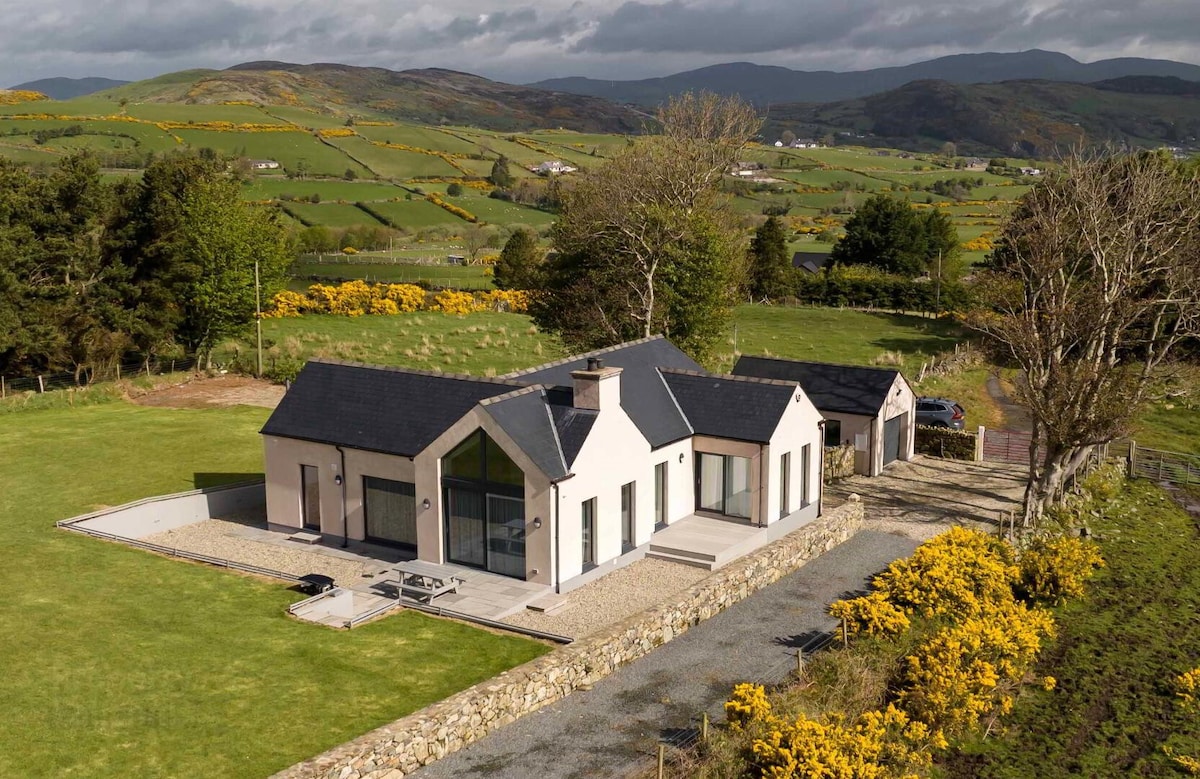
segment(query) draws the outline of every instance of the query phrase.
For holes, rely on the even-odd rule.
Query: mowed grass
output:
[[[361,137],[336,137],[328,140],[336,147],[343,150],[368,167],[377,175],[389,178],[406,179],[421,177],[461,177],[461,172],[439,157],[431,155],[389,148],[377,145]]]
[[[990,735],[965,744],[941,768],[949,778],[1016,779],[1020,777],[1160,777],[1195,775],[1173,760],[1172,754],[1200,758],[1200,718],[1183,710],[1173,688],[1174,678],[1200,665],[1200,624],[1195,606],[1200,600],[1200,567],[1195,564],[1200,535],[1195,519],[1148,481],[1135,481],[1088,520],[1106,563],[1089,586],[1087,595],[1056,610],[1057,637],[1042,655],[1033,676],[1053,676],[1058,682],[1052,691],[1029,685],[1017,695],[1014,709]]]
[[[557,220],[557,214],[494,198],[490,198],[485,195],[466,195],[446,198],[448,202],[463,208],[485,222],[504,225],[523,224],[537,228],[546,226]]]
[[[322,225],[330,227],[348,227],[358,225],[367,225],[380,226],[380,222],[369,214],[353,205],[332,203],[327,204],[294,203],[290,202],[281,205],[285,212],[298,217],[314,225]]]
[[[53,521],[103,506],[191,488],[197,480],[231,480],[262,472],[262,445],[257,432],[269,413],[259,408],[180,410],[140,407],[118,400],[104,405],[23,411],[6,415],[0,429],[0,538],[5,548],[5,597],[0,600],[0,645],[5,671],[0,681],[0,776],[23,777],[262,777],[547,651],[543,645],[407,611],[352,631],[336,631],[291,620],[284,609],[302,596],[279,583],[176,560],[58,530]]]
[[[416,148],[463,154],[479,154],[483,151],[475,144],[443,131],[433,128],[423,126],[398,123],[390,126],[381,126],[361,125],[354,128],[358,134],[372,141],[406,145]]]
[[[948,321],[899,314],[841,309],[741,305],[735,312],[736,333],[730,338],[727,364],[732,365],[735,347],[736,353],[856,365],[875,365],[898,367],[914,375],[921,363],[933,355],[950,350],[965,337],[957,324]]]
[[[390,220],[400,229],[415,230],[438,225],[445,225],[462,230],[467,224],[464,220],[422,197],[414,195],[413,200],[371,203],[371,208]]]
[[[272,132],[227,132],[203,130],[182,129],[173,131],[194,149],[209,147],[227,154],[243,156],[253,159],[270,159],[278,161],[285,169],[295,171],[302,163],[312,175],[342,176],[348,170],[353,170],[358,177],[371,177],[370,172],[338,150],[323,143],[311,134],[298,131]]]
[[[366,316],[353,318],[327,315],[309,315],[292,318],[264,320],[264,336],[270,343],[267,356],[302,360],[320,357],[477,375],[497,375],[551,361],[566,355],[557,339],[537,330],[526,315],[483,312],[462,316],[428,312],[390,316]]]
[[[314,279],[361,279],[375,283],[423,283],[433,287],[475,290],[484,290],[493,288],[491,277],[484,276],[484,266],[432,265],[409,265],[386,263],[327,263],[297,262],[292,265],[293,289],[302,290],[315,283]]]
[[[314,179],[293,180],[282,177],[258,177],[243,187],[243,197],[250,200],[262,200],[279,198],[284,195],[290,195],[294,197],[306,197],[312,194],[318,194],[323,201],[344,200],[351,202],[382,200],[404,196],[407,191],[394,185],[380,182],[364,181],[312,180]]]

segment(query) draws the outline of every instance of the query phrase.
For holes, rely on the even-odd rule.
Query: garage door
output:
[[[884,452],[883,463],[886,465],[900,458],[900,448],[901,430],[907,415],[903,414],[885,422],[884,431]]]

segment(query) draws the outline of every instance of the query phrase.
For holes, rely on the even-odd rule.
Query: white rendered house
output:
[[[727,525],[781,531],[816,517],[821,507],[822,417],[797,382],[709,374],[666,339],[656,336],[497,378],[458,376],[329,361],[308,362],[264,428],[268,521],[274,530],[310,530],[328,539],[365,541],[404,547],[424,561],[468,566],[547,585],[564,592],[645,555],[657,535],[679,521],[697,516],[724,519]]]

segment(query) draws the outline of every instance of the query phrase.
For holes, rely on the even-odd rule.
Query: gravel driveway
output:
[[[413,774],[422,779],[473,776],[518,779],[568,777],[607,777],[623,775],[653,753],[660,738],[694,725],[702,710],[720,722],[723,704],[735,683],[748,680],[779,681],[794,664],[795,650],[837,626],[824,612],[829,602],[865,588],[869,578],[893,560],[910,554],[917,543],[902,534],[865,530],[833,550],[597,683],[592,690],[578,691],[554,705],[548,706]]]

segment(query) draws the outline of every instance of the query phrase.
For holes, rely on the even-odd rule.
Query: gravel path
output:
[[[900,536],[866,530],[801,568],[597,683],[592,690],[577,692],[492,733],[480,741],[412,774],[420,779],[467,777],[510,779],[624,776],[651,756],[659,738],[693,726],[702,710],[719,720],[722,705],[735,683],[748,680],[778,681],[793,667],[795,651],[834,629],[836,622],[824,613],[828,602],[865,588],[869,578],[893,560],[911,553],[916,543]]]
[[[554,614],[542,614],[528,610],[503,620],[510,624],[578,638],[660,603],[708,576],[710,572],[704,569],[663,560],[646,558],[635,562],[567,594],[568,607]]]
[[[370,564],[311,551],[301,543],[282,541],[263,542],[247,537],[244,526],[236,522],[218,519],[208,519],[146,537],[147,542],[299,575],[317,573],[328,575],[340,584],[352,584],[360,580],[364,573],[376,573],[382,567],[380,563]]]

